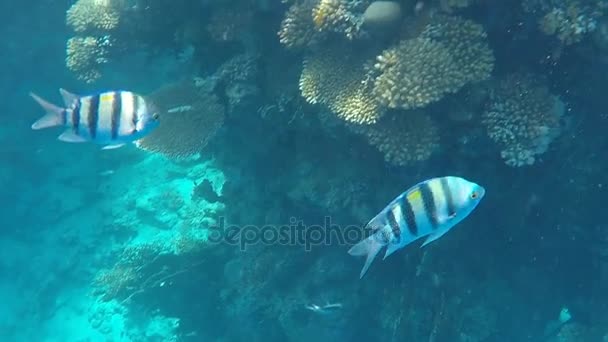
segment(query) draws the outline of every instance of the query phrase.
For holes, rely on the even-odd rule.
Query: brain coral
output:
[[[462,77],[462,81],[466,83],[471,82],[481,81],[489,78],[493,68],[495,59],[487,41],[487,35],[482,26],[471,21],[459,17],[440,15],[435,17],[431,23],[426,27],[421,36],[438,42],[442,44],[448,49],[457,69],[459,70]]]
[[[482,116],[482,122],[486,127],[489,137],[501,147],[501,155],[507,164],[514,167],[534,164],[536,156],[545,152],[550,144],[560,133],[560,120],[564,110],[564,105],[559,99],[551,94],[546,86],[540,84],[527,74],[513,74],[501,81],[491,95],[489,104]]]
[[[421,38],[400,41],[397,45],[386,50],[379,55],[373,71],[373,92],[382,105],[392,108],[412,109],[423,107],[442,98],[445,94],[457,92],[464,83],[465,76],[458,68],[449,50],[442,44],[429,39]]]
[[[171,158],[184,158],[192,156],[200,152],[206,145],[209,140],[223,124],[225,116],[225,109],[216,96],[209,92],[197,88],[193,80],[187,80],[163,87],[148,96],[149,100],[159,111],[161,125],[150,134],[137,142],[137,146],[145,150],[160,153]]]
[[[75,31],[80,33],[90,31],[109,31],[115,29],[119,25],[120,19],[120,8],[117,1],[107,0],[77,0],[68,10],[66,14],[66,20],[68,25]]]
[[[351,127],[354,132],[364,135],[370,144],[377,148],[384,156],[385,160],[391,164],[399,166],[405,166],[410,165],[416,162],[427,160],[439,147],[439,141],[438,130],[435,124],[427,114],[419,110],[394,113],[390,113],[395,115],[387,115],[375,125],[355,126]]]
[[[340,118],[348,122],[360,124],[370,124],[376,122],[384,112],[372,94],[368,85],[364,83],[365,75],[365,54],[354,52],[347,48],[334,46],[329,48],[324,48],[309,55],[305,58],[299,84],[302,96],[311,104],[321,103],[325,105]]]

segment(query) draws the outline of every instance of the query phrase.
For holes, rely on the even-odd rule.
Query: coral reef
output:
[[[318,34],[314,29],[312,14],[312,11],[314,7],[314,0],[304,0],[293,3],[286,13],[278,33],[280,42],[289,48],[298,49],[306,47],[317,39]]]
[[[383,154],[386,161],[391,164],[401,166],[405,166],[410,165],[416,162],[427,160],[439,147],[439,142],[438,129],[428,115],[421,111],[403,111],[405,112],[392,113],[375,124],[367,126],[353,126],[352,130],[365,136],[371,145],[375,147]]]
[[[347,39],[351,40],[359,36],[361,31],[360,28],[363,22],[362,15],[369,4],[369,0],[359,0],[355,1],[341,0],[319,0],[317,4],[313,7],[312,14],[313,23],[316,30],[320,32],[332,32],[344,35]]]
[[[489,78],[493,69],[495,60],[491,49],[488,44],[487,35],[482,26],[470,20],[467,20],[460,17],[453,16],[437,15],[433,20],[425,29],[420,36],[423,38],[427,38],[438,42],[442,44],[448,49],[456,68],[459,70],[463,78],[462,82],[466,83],[483,81]]]
[[[80,36],[70,38],[67,43],[67,51],[66,64],[67,68],[75,74],[78,79],[87,83],[92,83],[99,79],[102,74],[100,68],[109,61],[108,57],[110,53],[110,49],[113,44],[108,36],[96,38],[92,36],[81,37]]]
[[[308,103],[325,105],[340,118],[348,122],[362,124],[370,124],[376,122],[384,112],[379,103],[372,95],[370,87],[365,83],[365,65],[366,59],[364,54],[344,48],[339,45],[318,50],[306,56],[303,63],[303,68],[299,82],[301,93]]]
[[[137,146],[145,150],[160,153],[171,158],[185,158],[190,157],[200,152],[223,124],[225,115],[225,108],[219,101],[217,96],[205,89],[197,87],[194,80],[186,80],[172,84],[166,85],[148,96],[152,104],[156,105],[162,115],[162,125],[149,135],[137,142]]]
[[[536,160],[537,156],[546,152],[550,143],[558,136],[561,130],[561,120],[564,110],[564,105],[559,99],[550,93],[546,86],[538,83],[532,74],[513,74],[500,81],[490,96],[490,102],[482,117],[482,123],[486,127],[489,137],[500,146],[502,157],[508,165],[513,166],[533,165]]]
[[[440,43],[425,38],[417,38],[402,41],[397,45],[384,51],[377,57],[377,61],[374,65],[373,93],[383,105],[392,108],[411,109],[424,107],[430,103],[440,100],[444,95],[458,91],[464,82],[464,75],[456,66],[450,52]]]
[[[525,11],[532,14],[537,17],[541,31],[550,36],[555,36],[563,45],[569,45],[580,42],[586,35],[595,31],[598,25],[598,19],[607,13],[608,6],[602,1],[580,0],[525,0],[522,4]]]
[[[101,32],[112,31],[118,27],[121,17],[121,11],[125,10],[121,7],[122,1],[110,0],[78,0],[67,10],[66,17],[67,24],[77,33],[96,32]]]

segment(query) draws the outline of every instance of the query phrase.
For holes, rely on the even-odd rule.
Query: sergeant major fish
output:
[[[424,181],[415,185],[397,197],[369,222],[366,227],[372,229],[372,235],[355,245],[347,252],[351,255],[367,257],[359,278],[362,278],[383,246],[387,246],[384,259],[399,249],[420,238],[427,237],[422,247],[439,238],[470,214],[484,196],[486,190],[479,185],[459,177],[447,176],[448,177],[435,178]]]
[[[143,138],[159,125],[158,114],[152,105],[146,102],[143,97],[128,91],[111,91],[80,97],[65,90],[59,89],[65,104],[65,109],[46,101],[33,93],[29,95],[44,108],[47,114],[35,122],[31,127],[35,130],[57,126],[65,126],[69,128],[57,138],[62,141],[75,143],[90,141],[104,145],[103,149],[110,149],[120,147],[125,144]]]

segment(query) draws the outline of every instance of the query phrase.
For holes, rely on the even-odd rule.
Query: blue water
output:
[[[2,107],[0,118],[0,341],[31,342],[164,341],[271,341],[588,342],[608,340],[608,231],[606,209],[607,87],[608,83],[608,3],[598,0],[444,1],[395,1],[402,13],[384,13],[375,25],[367,9],[372,1],[316,1],[158,1],[81,0],[0,3],[2,47],[0,56]],[[486,196],[472,214],[446,235],[422,249],[417,242],[372,265],[364,279],[358,280],[363,260],[346,254],[349,248],[365,236],[364,225],[402,191],[428,178],[447,175],[460,176],[485,186]],[[81,95],[107,90],[128,90],[141,94],[164,114],[157,132],[139,143],[105,151],[93,143],[65,143],[56,139],[63,127],[34,131],[29,126],[45,113],[27,94],[31,91],[61,106],[60,87]]]

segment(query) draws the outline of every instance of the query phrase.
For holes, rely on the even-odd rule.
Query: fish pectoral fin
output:
[[[65,132],[61,134],[58,138],[60,140],[65,142],[76,143],[80,143],[88,141],[84,138],[85,137],[80,136],[75,133],[71,131],[65,131]]]
[[[449,229],[442,229],[444,230],[439,230],[429,235],[427,239],[425,241],[421,246],[421,248],[434,241],[438,239],[445,234],[448,230]]]
[[[60,93],[63,99],[64,103],[67,108],[70,108],[79,98],[79,96],[69,92],[66,90],[62,88],[59,89]]]
[[[125,145],[124,143],[120,143],[120,144],[107,145],[103,147],[102,146],[102,150],[110,150],[119,148]]]

